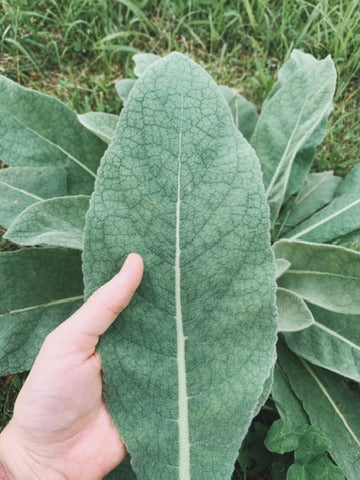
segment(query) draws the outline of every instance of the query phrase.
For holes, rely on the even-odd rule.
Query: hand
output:
[[[96,350],[99,336],[105,332],[119,314],[129,303],[142,278],[143,266],[141,256],[132,253],[125,262],[120,272],[93,294],[80,309],[48,335],[35,361],[32,369],[17,398],[13,417],[0,436],[0,462],[15,480],[100,480],[121,462],[126,455],[126,448],[112,422],[102,396],[101,360]]]

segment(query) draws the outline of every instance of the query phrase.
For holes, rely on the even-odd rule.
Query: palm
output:
[[[40,462],[49,459],[48,469],[62,472],[66,478],[100,479],[111,470],[124,458],[126,451],[116,430],[113,426],[102,397],[102,385],[100,359],[95,353],[83,363],[81,355],[76,354],[60,359],[53,355],[50,340],[41,351],[25,385],[18,398],[13,419],[16,427],[24,432],[24,448],[31,451],[32,457]]]

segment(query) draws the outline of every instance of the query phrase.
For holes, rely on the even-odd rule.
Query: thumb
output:
[[[140,255],[133,253],[128,256],[121,269],[111,280],[106,283],[93,293],[85,303],[77,311],[50,334],[52,338],[54,347],[62,350],[62,354],[69,350],[73,351],[84,352],[89,356],[93,353],[100,336],[107,330],[120,313],[129,303],[141,281],[143,273],[143,261]]]

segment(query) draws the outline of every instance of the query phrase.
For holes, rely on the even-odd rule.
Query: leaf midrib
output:
[[[299,356],[299,360],[317,385],[328,401],[343,424],[345,428],[349,433],[357,445],[360,447],[360,440],[353,431],[345,418],[340,411],[335,402],[332,398],[330,394],[315,373],[310,367],[308,363]]]

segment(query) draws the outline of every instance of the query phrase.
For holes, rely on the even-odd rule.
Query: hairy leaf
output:
[[[0,225],[7,229],[12,222],[25,208],[34,203],[52,197],[67,195],[67,174],[64,167],[17,167],[5,168],[0,170]]]
[[[294,332],[308,328],[314,321],[312,314],[304,301],[296,294],[284,288],[277,288],[278,329],[282,332]]]
[[[68,174],[68,194],[91,194],[98,165],[105,148],[105,143],[99,139],[80,124],[75,113],[58,100],[43,94],[22,87],[0,75],[0,122],[1,156],[2,161],[11,166],[61,166],[66,167]]]
[[[135,64],[134,70],[135,76],[140,77],[145,73],[146,69],[162,57],[159,56],[151,53],[136,53],[132,58]]]
[[[274,373],[271,396],[274,401],[281,418],[286,425],[292,429],[300,425],[308,424],[309,420],[302,406],[300,401],[293,391],[285,374],[277,362],[274,369]]]
[[[304,183],[309,172],[314,159],[316,148],[322,141],[326,132],[327,119],[332,110],[332,105],[329,105],[329,109],[325,113],[322,120],[319,125],[310,136],[304,145],[296,155],[292,166],[285,195],[285,199],[298,192]],[[295,48],[291,53],[290,57],[279,70],[278,77],[278,81],[270,95],[270,97],[287,81],[291,82],[291,76],[296,72],[305,68],[316,68],[318,60],[310,54],[305,53]]]
[[[345,179],[336,190],[334,198],[331,203],[303,222],[285,235],[288,239],[300,239],[315,242],[327,242],[349,233],[360,228],[360,165],[356,165],[348,174]]]
[[[56,248],[32,248],[28,249],[0,253],[0,375],[24,371],[30,369],[41,345],[47,334],[76,310],[81,304],[83,300],[83,286],[80,253],[76,251]]]
[[[278,361],[289,379],[291,386],[300,400],[313,425],[322,431],[331,441],[329,452],[346,476],[347,480],[358,480],[360,476],[360,418],[358,414],[360,410],[360,398],[358,385],[353,386],[345,379],[337,375],[310,364],[306,361],[297,357],[287,349],[282,342],[278,346]]]
[[[292,265],[278,280],[278,285],[296,293],[309,302],[335,312],[349,314],[360,314],[360,253],[334,245],[322,245],[298,241],[280,240],[273,247],[276,257],[287,259]]]
[[[303,147],[309,147],[308,141],[315,133],[330,111],[336,82],[336,72],[331,57],[327,58],[295,71],[281,86],[264,106],[257,123],[251,142],[261,162],[267,198],[270,206],[272,222],[274,223],[285,195],[293,162],[296,155]]]
[[[342,180],[338,177],[333,175],[333,171],[326,171],[328,172],[313,173],[308,176],[304,186],[292,204],[286,218],[286,225],[287,229],[292,228],[315,213],[315,212],[331,202],[334,196],[335,191]]]
[[[231,110],[235,124],[247,140],[249,141],[253,133],[258,117],[256,110],[253,104],[250,102],[243,96],[239,94],[234,90],[228,87],[224,86],[219,86],[219,87],[227,102]]]
[[[118,116],[112,114],[101,112],[89,112],[84,114],[78,115],[79,122],[106,143],[110,143],[114,134],[115,128],[118,120]]]
[[[360,251],[360,229],[357,229],[352,232],[340,237],[336,239],[333,243],[337,245],[343,246],[347,248],[353,249],[357,251]]]
[[[325,310],[315,306],[309,305],[315,320],[311,327],[302,331],[285,335],[285,340],[290,349],[301,356],[315,364],[340,374],[356,381],[360,381],[360,315],[344,315]]]
[[[25,209],[15,220],[8,229],[4,237],[20,245],[36,245],[59,246],[82,250],[83,246],[83,236],[86,212],[89,206],[89,197],[84,195],[78,195],[49,199],[34,204]]]
[[[123,104],[125,104],[130,93],[135,84],[136,80],[134,79],[130,79],[126,78],[118,81],[117,81],[115,85],[116,91],[121,100],[122,100]]]
[[[153,64],[137,82],[121,115],[114,139],[103,159],[86,223],[84,262],[86,297],[114,274],[127,253],[134,251],[141,253],[145,261],[144,279],[131,304],[100,342],[105,379],[105,395],[111,413],[132,457],[132,465],[139,479],[230,479],[240,443],[245,435],[274,361],[276,336],[274,264],[269,244],[268,215],[258,163],[253,151],[236,129],[225,101],[216,84],[199,66],[180,54],[173,54]]]
[[[276,270],[276,279],[280,277],[289,269],[291,265],[290,262],[284,259],[279,258],[275,260]]]

